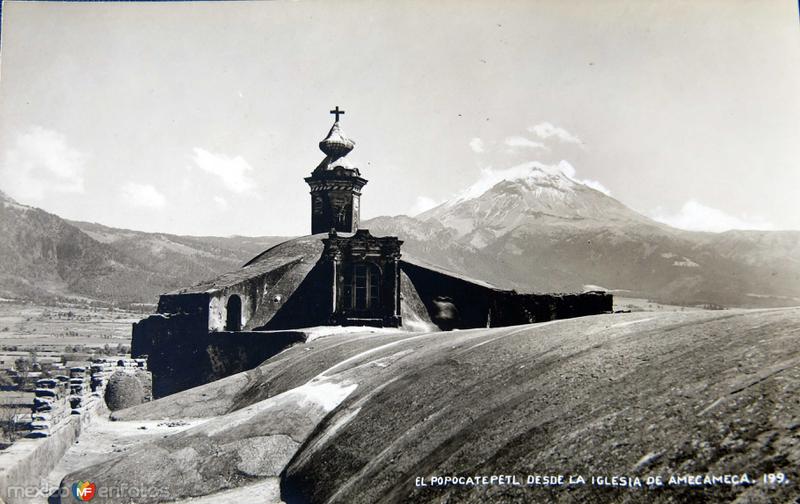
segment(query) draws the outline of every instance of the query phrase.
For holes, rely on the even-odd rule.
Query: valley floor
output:
[[[30,351],[63,353],[67,347],[81,346],[88,348],[98,348],[107,345],[114,347],[121,345],[129,346],[131,337],[131,324],[144,317],[142,313],[133,312],[125,310],[74,304],[47,305],[10,300],[0,300],[0,347],[26,352]]]

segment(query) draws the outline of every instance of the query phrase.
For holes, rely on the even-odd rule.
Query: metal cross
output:
[[[345,111],[339,109],[338,104],[335,109],[330,111],[330,114],[334,114],[336,117],[336,122],[340,121],[339,120],[339,116],[345,114]]]

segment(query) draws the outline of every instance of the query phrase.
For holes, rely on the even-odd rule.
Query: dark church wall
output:
[[[133,324],[131,352],[133,357],[147,357],[148,364],[153,376],[153,396],[158,397],[194,386],[194,371],[186,369],[185,359],[196,359],[199,348],[195,343],[207,333],[207,318],[193,314],[156,314]]]
[[[570,294],[521,294],[511,291],[498,291],[492,297],[490,317],[492,326],[504,326],[525,324],[611,312],[613,308],[613,295],[602,292],[594,292]]]
[[[612,311],[613,295],[601,292],[578,293],[572,294],[521,294],[514,291],[497,289],[481,285],[406,262],[402,262],[402,269],[412,283],[429,314],[431,320],[443,330],[485,327],[498,327],[516,325],[604,313]]]
[[[412,283],[429,314],[431,320],[442,329],[487,327],[489,310],[493,289],[406,262],[402,260],[401,269]],[[448,310],[448,303],[453,306],[455,310]]]
[[[196,316],[186,315],[154,315],[135,324],[133,332],[132,355],[136,357],[148,356],[148,367],[153,376],[153,396],[158,398],[210,382],[254,367],[293,344],[305,340],[302,332],[288,331],[276,332],[226,331],[208,332],[202,320]]]
[[[164,314],[189,314],[198,316],[198,317],[207,319],[208,315],[209,297],[209,293],[189,293],[187,294],[179,294],[175,295],[167,294],[160,296],[157,309],[157,313]]]
[[[278,330],[326,325],[330,323],[332,300],[332,272],[330,263],[323,261],[318,261],[310,271],[305,272],[295,280],[299,283],[289,297],[283,300],[280,306],[264,324],[254,330]],[[291,273],[302,273],[297,270]]]

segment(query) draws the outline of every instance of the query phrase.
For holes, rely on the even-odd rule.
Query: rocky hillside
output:
[[[113,436],[74,446],[71,450],[90,450],[91,459],[70,454],[71,460],[93,460],[63,478],[63,486],[88,478],[100,488],[157,488],[155,496],[136,499],[141,503],[207,498],[199,502],[264,502],[266,494],[289,503],[524,502],[787,502],[797,494],[800,477],[800,402],[800,308],[788,309],[673,312],[602,315],[524,326],[424,334],[393,333],[329,335],[292,347],[256,369],[115,414],[120,433],[162,418],[206,418],[171,436],[159,431],[146,440],[121,447]],[[432,476],[512,475],[523,485],[432,485]],[[702,486],[668,485],[669,476],[747,475],[755,484]],[[659,488],[592,486],[590,477],[662,477],[665,484]],[[582,475],[587,483],[570,486],[526,486],[528,475]],[[761,484],[763,474],[785,472],[789,485]],[[122,497],[101,499],[97,502],[128,502]],[[427,486],[416,486],[421,477]]]
[[[153,303],[161,293],[236,269],[258,252],[282,240],[274,237],[254,238],[238,238],[185,237],[158,233],[147,233],[109,228],[101,225],[68,221],[40,209],[20,204],[0,192],[0,297],[43,299],[85,298],[107,302],[126,303],[138,302]]]
[[[733,231],[721,233],[688,232],[665,226],[635,212],[609,196],[570,178],[561,171],[533,164],[525,175],[498,183],[484,192],[455,198],[415,217],[381,217],[362,223],[376,233],[396,234],[406,241],[404,249],[420,257],[496,283],[528,291],[579,291],[588,286],[599,286],[630,297],[643,297],[676,304],[715,304],[729,306],[790,306],[800,304],[800,231]]]

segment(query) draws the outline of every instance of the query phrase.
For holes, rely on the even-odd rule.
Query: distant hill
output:
[[[155,303],[160,293],[203,280],[237,268],[262,250],[283,240],[279,237],[244,238],[190,237],[116,229],[97,224],[68,221],[40,209],[20,204],[0,192],[0,297],[47,300],[83,298],[118,303]]]
[[[733,231],[718,233],[682,231],[654,221],[628,208],[614,198],[574,180],[559,171],[532,164],[529,173],[511,180],[503,180],[482,193],[453,199],[415,217],[379,217],[362,223],[376,233],[394,234],[405,240],[404,250],[426,259],[496,283],[528,291],[573,291],[600,286],[620,294],[680,304],[709,304],[748,306],[784,306],[800,304],[800,231]]]

